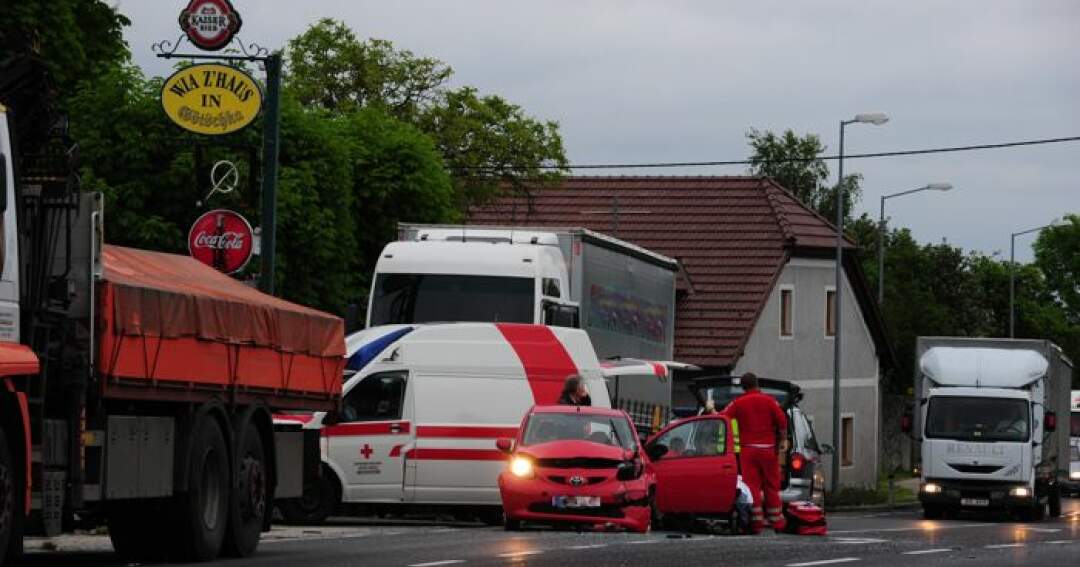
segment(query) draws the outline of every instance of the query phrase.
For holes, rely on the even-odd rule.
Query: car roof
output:
[[[534,406],[530,413],[548,413],[597,415],[601,416],[618,417],[625,415],[623,411],[618,409],[586,406],[552,405],[547,406]]]

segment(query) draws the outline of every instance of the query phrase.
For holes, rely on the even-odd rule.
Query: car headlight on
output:
[[[1028,497],[1031,495],[1031,491],[1028,487],[1024,486],[1017,486],[1019,487],[1014,487],[1010,490],[1009,495],[1015,497]]]
[[[518,456],[513,458],[510,464],[510,470],[513,475],[522,478],[531,478],[534,474],[534,469],[532,461],[527,458]]]
[[[1080,480],[1080,471],[1072,471],[1070,474],[1070,479],[1075,480]]]
[[[936,483],[929,482],[922,485],[922,492],[929,494],[938,494],[942,492],[942,486]]]

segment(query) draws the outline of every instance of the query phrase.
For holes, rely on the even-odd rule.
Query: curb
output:
[[[904,510],[917,508],[922,505],[916,500],[915,502],[905,502],[897,503],[891,506],[887,504],[879,504],[856,506],[851,506],[825,507],[825,512],[850,512]]]

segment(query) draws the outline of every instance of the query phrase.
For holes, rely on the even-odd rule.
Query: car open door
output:
[[[675,423],[660,432],[649,444],[647,452],[654,454],[654,447],[661,445],[667,449],[664,453],[652,461],[657,478],[656,503],[661,513],[696,514],[726,514],[733,508],[738,470],[728,418],[717,415],[710,415]]]

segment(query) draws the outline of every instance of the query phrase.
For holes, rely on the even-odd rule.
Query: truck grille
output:
[[[1003,465],[982,465],[960,464],[955,464],[949,463],[948,466],[961,473],[978,474],[992,474],[1002,469]]]

